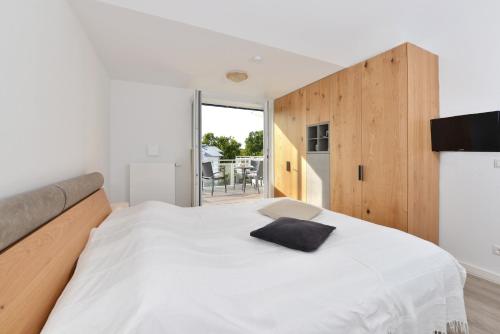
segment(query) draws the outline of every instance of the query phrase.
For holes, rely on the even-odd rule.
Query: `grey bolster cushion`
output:
[[[0,201],[0,251],[40,226],[60,214],[64,210],[65,197],[63,192],[57,186],[52,185],[33,191],[14,196]]]
[[[101,188],[104,182],[103,177],[100,173],[92,173],[48,186],[32,191],[24,193],[0,200],[0,252],[59,215],[64,211]]]
[[[66,210],[79,202],[83,199],[87,197],[103,186],[104,180],[103,175],[99,173],[93,173],[71,179],[57,183],[56,182],[56,186],[60,187],[64,192],[66,196],[66,202],[64,208]]]

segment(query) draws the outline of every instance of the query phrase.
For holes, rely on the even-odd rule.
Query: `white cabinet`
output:
[[[327,153],[308,153],[307,158],[306,180],[307,186],[307,202],[313,205],[329,209],[330,203],[330,155]]]

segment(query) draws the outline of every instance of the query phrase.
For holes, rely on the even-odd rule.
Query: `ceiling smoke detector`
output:
[[[246,72],[240,71],[231,71],[226,73],[226,78],[236,83],[238,83],[244,81],[248,79],[248,75]]]

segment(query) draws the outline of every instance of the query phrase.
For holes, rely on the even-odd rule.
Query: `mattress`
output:
[[[431,243],[397,230],[380,226],[324,209],[313,221],[336,226],[336,230],[316,252],[308,253],[293,250],[248,236],[250,232],[273,221],[256,211],[275,199],[265,199],[252,203],[193,208],[182,208],[159,202],[150,202],[114,212],[96,229],[92,231],[89,241],[79,260],[74,274],[54,308],[42,332],[46,334],[65,333],[208,333],[218,334],[233,333],[314,333],[432,333],[437,330],[446,333],[451,327],[466,330],[466,318],[463,299],[463,287],[466,277],[465,270],[449,253]]]

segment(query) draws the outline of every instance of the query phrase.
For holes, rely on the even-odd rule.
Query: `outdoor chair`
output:
[[[253,184],[252,180],[253,181],[255,181],[255,186],[259,194],[260,192],[259,185],[259,181],[263,181],[263,161],[261,160],[254,160],[251,162],[253,167],[255,161],[255,169],[251,171],[249,171],[247,175],[247,179],[250,179]],[[245,187],[246,189],[246,184]]]
[[[227,188],[226,179],[224,171],[224,168],[220,168],[223,170],[214,173],[211,162],[206,162],[202,163],[202,179],[204,180],[212,180],[211,195],[212,197],[214,193],[215,181],[218,180],[223,180],[225,188],[225,192],[227,193]],[[202,183],[202,188],[203,186],[203,181]]]

